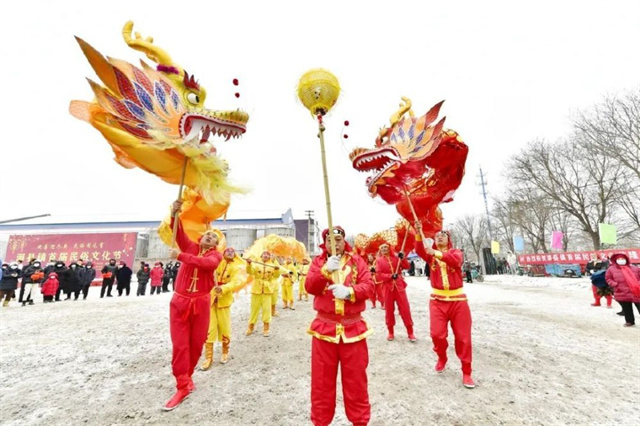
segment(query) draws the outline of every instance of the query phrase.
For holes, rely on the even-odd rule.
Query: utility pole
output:
[[[486,176],[483,172],[481,165],[479,168],[480,172],[480,183],[478,184],[482,186],[482,193],[484,200],[489,236],[489,247],[491,247],[493,237],[490,216],[488,206],[486,186],[487,185]],[[487,266],[484,260],[484,252],[483,252],[480,260],[484,275],[487,275]]]
[[[486,186],[487,184],[486,178],[485,180],[486,174],[485,176],[482,169],[480,165],[480,184],[482,187],[482,192],[484,200],[486,216],[487,216],[487,221],[490,240],[491,241],[493,241],[493,237],[491,223],[488,206]]]
[[[305,213],[307,216],[308,221],[307,226],[308,226],[307,235],[307,252],[308,252],[310,256],[312,252],[314,247],[314,236],[313,238],[314,233],[312,227],[314,212],[313,210],[306,210]]]
[[[47,217],[52,215],[50,214],[43,214],[41,215],[31,216],[27,217],[23,217],[6,220],[0,221],[0,224],[5,224],[7,223],[20,221],[32,219],[36,218]]]

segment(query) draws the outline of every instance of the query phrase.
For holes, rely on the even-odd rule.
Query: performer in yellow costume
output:
[[[297,277],[297,270],[295,266],[292,261],[292,257],[287,257],[286,262],[282,269],[282,291],[283,309],[287,309],[296,310],[293,306],[294,301],[293,290],[293,284]]]
[[[308,275],[310,261],[306,258],[304,258],[301,265],[298,266],[299,288],[299,296],[298,300],[301,301],[304,295],[305,301],[308,301],[308,292],[306,291],[305,284],[307,273]]]
[[[276,308],[280,286],[280,277],[279,274],[273,284],[273,291],[271,295],[271,315],[274,317],[278,317],[279,315]],[[282,266],[285,264],[283,256],[278,256],[271,254],[271,260],[274,264],[278,266]]]
[[[272,312],[270,308],[272,296],[276,287],[279,274],[279,266],[271,261],[271,255],[268,251],[264,251],[261,256],[262,262],[257,262],[254,266],[251,258],[246,259],[247,264],[246,269],[247,273],[254,278],[251,290],[251,311],[248,328],[244,334],[248,336],[252,334],[261,309],[262,311],[262,320],[264,325],[263,334],[265,337],[269,337],[269,329]]]
[[[215,270],[215,284],[211,291],[211,309],[208,333],[207,339],[205,345],[205,360],[201,366],[201,370],[209,370],[214,360],[213,358],[214,344],[216,340],[222,343],[222,352],[221,363],[226,364],[229,359],[229,350],[231,334],[231,306],[234,300],[233,293],[241,289],[245,282],[244,278],[243,263],[237,257],[234,249],[229,247],[223,252],[223,259]]]

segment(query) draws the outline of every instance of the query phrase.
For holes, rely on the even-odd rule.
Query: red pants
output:
[[[371,300],[373,304],[374,307],[376,303],[376,299],[379,303],[383,308],[385,304],[384,295],[384,285],[382,284],[376,284],[374,287],[374,291]]]
[[[409,332],[412,332],[413,323],[411,315],[410,307],[406,292],[406,290],[399,290],[395,289],[389,284],[385,284],[385,314],[386,324],[390,331],[392,330],[395,324],[395,304],[397,303],[399,313],[405,326]]]
[[[451,326],[454,334],[456,353],[462,364],[462,370],[464,374],[471,374],[472,350],[471,328],[472,322],[470,311],[467,301],[446,302],[435,300],[430,300],[430,327],[431,335],[434,346],[434,350],[440,359],[447,359],[447,353],[448,343],[447,339],[448,333],[448,323],[451,322]]]
[[[340,365],[344,405],[347,418],[355,425],[367,425],[370,418],[370,405],[369,401],[366,369],[368,365],[368,349],[366,340],[346,344],[341,341],[338,345],[313,337],[312,342],[311,367],[311,421],[316,426],[325,426],[330,424],[334,416],[336,401],[336,386],[338,367]]]
[[[194,297],[185,296],[174,292],[170,305],[170,332],[173,346],[172,365],[172,372],[176,379],[178,389],[188,389],[192,384],[191,378],[201,354],[203,346],[206,340],[208,331],[210,314],[210,294]]]
[[[595,305],[600,306],[601,304],[601,299],[603,296],[599,295],[597,291],[599,287],[592,285],[592,290],[595,301]],[[612,304],[612,297],[613,296],[609,295],[608,296],[604,296],[605,297],[607,302],[607,306],[611,306]]]

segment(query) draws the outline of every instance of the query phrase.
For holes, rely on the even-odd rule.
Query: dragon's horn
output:
[[[425,126],[429,126],[438,116],[441,107],[444,102],[444,100],[442,100],[442,101],[433,106],[427,113],[426,115],[426,119]]]
[[[402,97],[402,102],[400,103],[398,111],[391,115],[390,120],[391,127],[395,126],[406,112],[411,110],[412,104],[411,99],[404,97]]]
[[[121,97],[121,95],[113,67],[104,56],[79,37],[75,37],[85,56],[100,79],[112,93]]]
[[[135,33],[135,40],[132,36],[133,25],[134,25],[133,21],[127,21],[124,26],[122,32],[123,37],[128,46],[134,49],[142,52],[151,60],[157,64],[169,67],[174,67],[180,70],[181,75],[183,70],[176,64],[172,60],[169,54],[162,49],[154,45],[153,44],[153,37],[147,37],[146,39],[142,39],[139,33]]]

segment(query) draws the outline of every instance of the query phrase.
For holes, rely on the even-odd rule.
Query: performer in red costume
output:
[[[218,242],[218,237],[212,230],[204,233],[197,243],[190,240],[179,222],[177,229],[176,240],[180,250],[171,249],[171,259],[177,259],[181,264],[174,286],[175,291],[170,304],[170,330],[173,347],[172,368],[177,384],[177,393],[162,407],[166,412],[175,409],[195,388],[191,377],[199,359],[207,336],[210,317],[210,292],[214,285],[214,272],[222,258],[222,254],[215,250]],[[183,203],[179,200],[174,202],[171,214],[173,218],[171,225]]]
[[[315,258],[309,270],[305,285],[307,292],[315,296],[313,305],[318,314],[311,324],[308,333],[312,335],[311,374],[311,421],[316,426],[325,426],[330,424],[335,414],[337,373],[340,366],[344,401],[347,418],[355,425],[367,425],[370,419],[370,405],[368,395],[368,383],[366,369],[368,365],[368,350],[366,338],[372,331],[361,316],[361,312],[366,309],[365,301],[371,298],[374,290],[368,266],[362,258],[352,253],[349,244],[344,240],[345,232],[341,227],[332,227],[336,248],[335,254],[330,256],[331,245],[328,236],[329,230],[325,229],[322,234],[325,243],[321,245],[322,254]]]
[[[411,266],[401,251],[397,256],[391,250],[388,244],[381,244],[379,251],[379,255],[376,260],[376,279],[384,285],[384,291],[385,311],[386,315],[385,319],[388,330],[388,335],[387,340],[394,341],[395,312],[395,305],[397,304],[400,315],[406,328],[408,337],[411,342],[417,341],[413,329],[413,323],[408,299],[406,293],[406,289],[407,285],[402,275],[402,269],[407,269]]]
[[[472,319],[466,296],[463,289],[462,273],[463,253],[459,250],[453,248],[450,232],[446,231],[437,232],[432,247],[425,247],[421,237],[420,224],[415,225],[417,232],[415,247],[416,253],[426,261],[426,267],[430,268],[430,279],[432,290],[429,307],[431,335],[438,361],[435,367],[436,372],[441,373],[445,368],[447,361],[447,346],[448,325],[450,321],[455,339],[455,351],[462,363],[463,385],[467,388],[474,388],[475,384],[471,376],[472,348],[471,331]]]
[[[371,299],[372,303],[372,309],[376,309],[376,300],[380,302],[381,308],[383,309],[385,308],[384,301],[384,287],[382,283],[377,280],[376,275],[376,268],[375,270],[376,262],[376,258],[373,254],[369,253],[367,256],[367,264],[369,268],[374,286],[374,291]]]

